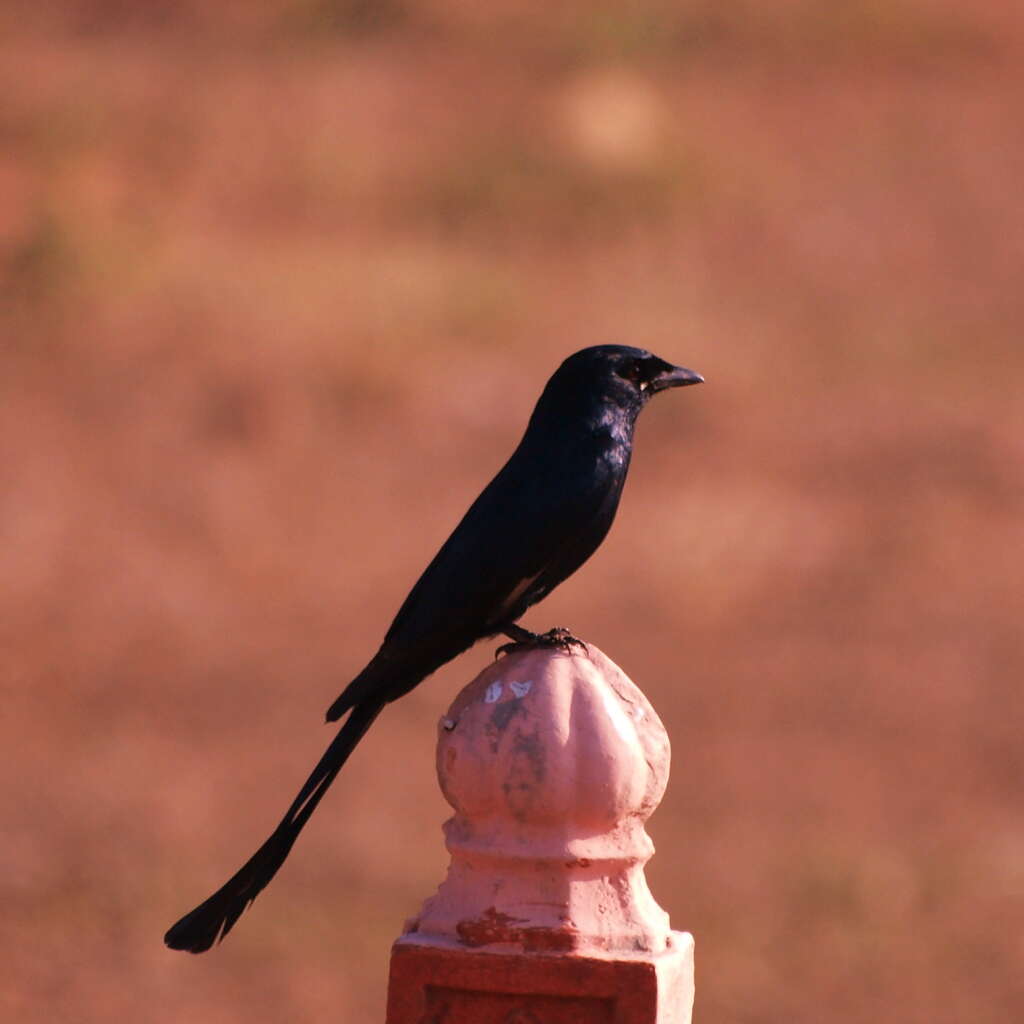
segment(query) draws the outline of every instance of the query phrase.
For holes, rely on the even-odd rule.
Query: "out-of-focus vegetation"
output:
[[[675,741],[673,782],[651,828],[660,850],[648,873],[656,896],[697,940],[699,1021],[1001,1023],[1024,1014],[1024,742],[1022,738],[1024,247],[1023,16],[1007,3],[870,2],[478,4],[455,0],[277,0],[273,3],[71,0],[0,9],[0,635],[5,771],[0,808],[1,1014],[6,1021],[381,1021],[389,943],[445,870],[439,824],[446,812],[431,774],[435,719],[492,653],[483,644],[387,712],[345,772],[279,878],[220,950],[197,960],[162,949],[163,928],[232,872],[272,827],[326,741],[321,712],[373,652],[406,590],[473,496],[512,449],[543,381],[566,353],[593,342],[634,342],[705,373],[706,386],[662,398],[645,416],[619,522],[595,560],[525,620],[538,628],[565,622],[613,656],[650,695]]]

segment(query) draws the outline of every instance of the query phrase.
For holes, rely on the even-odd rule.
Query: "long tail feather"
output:
[[[379,703],[364,703],[355,707],[305,783],[280,824],[246,864],[221,888],[171,927],[163,939],[170,948],[198,953],[208,950],[228,933],[242,914],[282,866],[299,834],[352,751],[384,706]]]

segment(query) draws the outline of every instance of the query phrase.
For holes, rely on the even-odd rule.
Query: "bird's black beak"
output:
[[[651,392],[656,392],[675,387],[687,386],[704,382],[703,375],[686,368],[673,366],[668,366],[650,381],[648,387]]]

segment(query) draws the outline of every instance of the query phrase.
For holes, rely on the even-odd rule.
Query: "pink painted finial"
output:
[[[443,1009],[450,1024],[490,1019],[489,1001],[521,997],[523,1012],[540,1013],[553,997],[618,1007],[610,1020],[631,1024],[682,1024],[689,1021],[692,1002],[692,937],[671,930],[668,917],[652,898],[642,871],[654,848],[643,826],[661,799],[667,784],[670,754],[667,733],[647,699],[614,663],[591,644],[585,649],[533,649],[501,657],[460,693],[438,728],[437,771],[443,792],[456,813],[444,826],[451,862],[447,877],[394,946],[387,1024],[433,1020]],[[438,987],[438,974],[449,974],[452,985]]]

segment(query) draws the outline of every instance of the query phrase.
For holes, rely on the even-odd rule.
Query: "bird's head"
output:
[[[587,393],[606,402],[611,402],[627,410],[638,412],[653,394],[667,389],[701,383],[704,379],[699,373],[672,364],[645,350],[628,346],[602,345],[584,349],[567,358],[553,378],[552,383],[560,378],[575,391]]]

